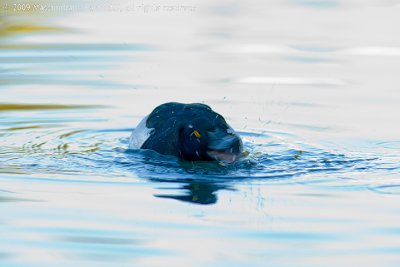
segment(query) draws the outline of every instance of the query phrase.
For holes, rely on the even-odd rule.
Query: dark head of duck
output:
[[[133,132],[130,141],[130,148],[150,149],[165,155],[173,155],[183,160],[190,161],[196,161],[200,160],[207,161],[220,161],[230,163],[237,161],[242,154],[243,150],[242,140],[236,132],[229,126],[221,115],[213,111],[209,106],[202,104],[184,104],[171,102],[163,104],[155,108],[138,126]],[[147,134],[143,135],[140,131],[143,130],[143,125]],[[143,136],[144,140],[138,140],[141,133]]]

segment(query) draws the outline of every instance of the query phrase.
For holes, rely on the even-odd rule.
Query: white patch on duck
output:
[[[147,140],[154,130],[154,128],[147,128],[146,125],[147,120],[148,116],[147,116],[142,119],[142,120],[133,131],[130,137],[129,144],[129,149],[140,149],[145,142]]]

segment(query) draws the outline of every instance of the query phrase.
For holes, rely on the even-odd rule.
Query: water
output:
[[[259,266],[398,266],[400,259],[400,163],[399,90],[400,40],[397,33],[399,6],[396,1],[331,1],[210,2],[188,1],[183,2],[125,1],[56,2],[40,1],[24,7],[5,0],[0,15],[0,208],[0,266]],[[210,163],[185,163],[149,152],[127,150],[129,135],[137,123],[157,105],[166,101],[204,102],[223,115],[242,137],[249,156],[233,166]]]

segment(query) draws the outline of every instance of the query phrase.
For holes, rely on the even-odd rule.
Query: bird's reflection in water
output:
[[[175,199],[180,201],[193,203],[195,204],[206,205],[215,204],[218,200],[217,196],[217,192],[222,189],[229,190],[234,190],[228,186],[223,185],[215,183],[205,182],[201,182],[191,181],[180,186],[179,189],[180,193],[176,194],[158,194],[154,196],[161,198]]]
[[[115,161],[119,164],[123,164],[125,168],[136,173],[140,177],[144,178],[161,185],[161,190],[170,192],[157,194],[153,195],[158,198],[179,200],[180,201],[203,205],[210,205],[214,204],[219,200],[217,195],[219,190],[235,190],[231,182],[233,178],[230,173],[237,168],[243,167],[243,163],[236,165],[233,164],[227,165],[212,161],[200,161],[196,162],[180,161],[174,157],[161,155],[151,150],[130,150],[125,152],[123,157],[119,158]]]

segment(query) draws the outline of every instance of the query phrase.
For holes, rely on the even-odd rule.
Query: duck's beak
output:
[[[208,132],[208,150],[207,152],[208,156],[218,161],[226,162],[227,163],[231,163],[237,161],[240,157],[242,153],[242,143],[241,139],[234,131],[230,129],[226,131],[218,129],[212,132]]]

